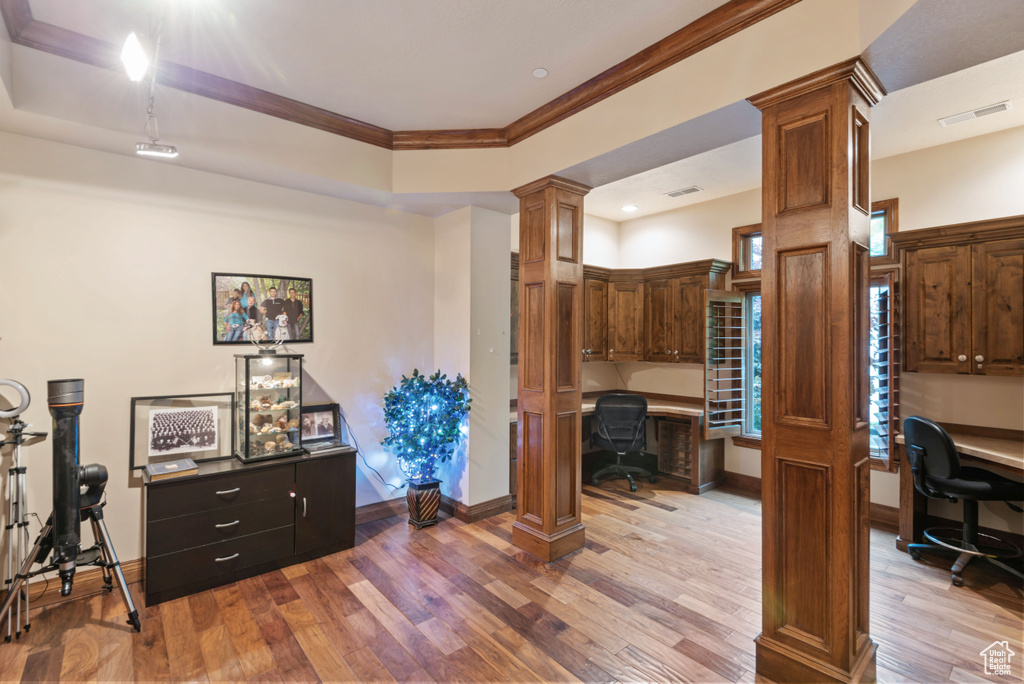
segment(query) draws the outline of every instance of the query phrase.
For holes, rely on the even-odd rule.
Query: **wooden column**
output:
[[[853,59],[750,98],[763,113],[763,215],[762,324],[763,431],[762,435],[763,597],[762,632],[756,639],[757,674],[778,682],[875,681],[875,645],[869,636],[868,592],[869,514],[868,315],[870,188],[869,113],[885,91],[861,60]]]
[[[513,527],[513,544],[548,562],[584,547],[584,528],[581,521],[582,311],[584,296],[582,255],[583,197],[591,188],[552,175],[514,190],[520,201],[518,404],[518,467],[517,519]]]

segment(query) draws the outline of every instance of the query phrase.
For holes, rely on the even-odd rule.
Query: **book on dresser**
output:
[[[192,459],[188,458],[184,458],[173,461],[151,464],[146,465],[145,470],[151,482],[155,481],[186,476],[195,475],[198,471],[198,467]]]

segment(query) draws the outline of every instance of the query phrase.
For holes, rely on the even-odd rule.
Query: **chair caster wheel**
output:
[[[630,483],[629,486],[631,492],[635,492],[637,491],[637,487],[635,483]]]
[[[599,480],[595,478],[591,480],[591,483],[593,487],[599,487]]]
[[[650,475],[648,478],[650,483],[653,484],[657,483],[656,482],[656,478],[654,475]]]
[[[961,588],[964,584],[963,578],[960,576],[954,575],[950,578],[953,585]]]
[[[920,560],[922,556],[920,550],[914,549],[909,551],[910,557],[914,560]]]

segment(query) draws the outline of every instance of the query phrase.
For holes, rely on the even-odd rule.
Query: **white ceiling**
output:
[[[1024,125],[1024,50],[897,91],[886,96],[872,111],[872,159],[878,159]],[[755,136],[595,188],[586,198],[586,213],[615,221],[626,221],[761,187],[761,136]],[[936,120],[999,102],[1011,99],[1013,110],[947,127],[940,126]],[[678,198],[667,198],[664,193],[696,184],[704,191]],[[621,206],[634,203],[640,209],[631,213],[623,212]]]
[[[31,0],[33,18],[120,46],[129,32],[150,33],[161,6],[168,8],[162,34],[161,58],[392,130],[483,128],[505,126],[718,7],[724,0],[466,0],[92,0]],[[531,74],[536,67],[548,68],[549,76],[539,80]]]

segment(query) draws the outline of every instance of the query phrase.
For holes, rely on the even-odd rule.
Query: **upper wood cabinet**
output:
[[[915,231],[895,235],[891,238],[901,248],[905,282],[904,346],[906,350],[905,370],[920,372],[1024,376],[1024,220],[1023,216],[1004,219]]]
[[[651,362],[702,363],[704,359],[705,333],[704,315],[705,309],[705,289],[718,289],[724,286],[725,272],[730,266],[728,262],[713,260],[648,269],[649,274],[686,272],[690,274],[669,278],[647,279],[645,283],[645,319],[644,324],[645,354],[644,359]]]
[[[608,361],[608,281],[592,278],[584,278],[584,315],[583,332],[584,348],[583,361]]]
[[[613,282],[608,285],[608,361],[637,361],[643,359],[644,283],[639,281]]]

